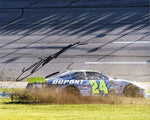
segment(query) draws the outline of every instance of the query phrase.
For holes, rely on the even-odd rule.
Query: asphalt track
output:
[[[57,58],[49,63],[40,70],[33,74],[33,76],[39,76],[44,77],[49,74],[57,71],[61,72],[72,69],[87,69],[100,71],[112,77],[142,82],[143,81],[150,81],[150,7],[149,0],[90,0],[31,0],[0,0],[0,81],[12,80],[18,76],[21,72],[22,68],[30,66],[40,58],[46,57],[58,51],[65,46],[71,43],[74,43],[78,41],[84,42],[88,42],[88,44],[75,47],[67,51]]]

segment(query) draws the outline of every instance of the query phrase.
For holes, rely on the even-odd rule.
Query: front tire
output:
[[[130,84],[126,86],[123,91],[123,95],[127,97],[139,97],[139,90],[135,85],[131,84]]]

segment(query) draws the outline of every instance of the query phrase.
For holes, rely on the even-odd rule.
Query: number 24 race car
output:
[[[135,82],[124,80],[118,79],[114,79],[110,77],[96,71],[88,70],[73,70],[57,75],[53,77],[47,78],[38,77],[28,78],[28,82],[27,89],[34,88],[39,88],[48,87],[46,88],[56,87],[60,88],[63,90],[65,90],[71,87],[72,88],[77,91],[83,96],[95,95],[104,96],[111,94],[114,94],[118,96],[124,96],[122,95],[129,97],[146,97],[146,89],[143,88]]]

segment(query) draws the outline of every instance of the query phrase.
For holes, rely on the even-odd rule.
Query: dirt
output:
[[[14,96],[16,95],[19,102],[21,101],[24,102],[29,102],[29,101],[34,103],[38,103],[55,104],[131,104],[146,105],[150,105],[150,99],[135,97],[137,98],[123,97],[125,96],[119,97],[114,95],[104,96],[86,96],[84,97],[80,95],[75,94],[71,92],[61,91],[63,90],[57,89],[42,89],[40,90],[29,90],[18,92],[20,91],[15,92],[14,95]],[[15,96],[14,99],[12,100],[15,100]]]

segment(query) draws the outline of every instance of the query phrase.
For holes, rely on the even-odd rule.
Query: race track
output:
[[[92,1],[84,0],[12,0],[0,0],[0,81],[13,80],[21,73],[21,71],[24,67],[28,67],[35,62],[39,60],[38,58],[43,58],[58,51],[62,48],[71,43],[74,43],[79,41],[89,43],[87,44],[74,47],[64,53],[58,58],[53,60],[40,70],[33,74],[33,76],[39,76],[44,77],[49,74],[57,71],[61,72],[72,69],[84,69],[97,70],[110,76],[134,81],[146,82],[150,81],[150,23],[149,0],[90,0]]]

